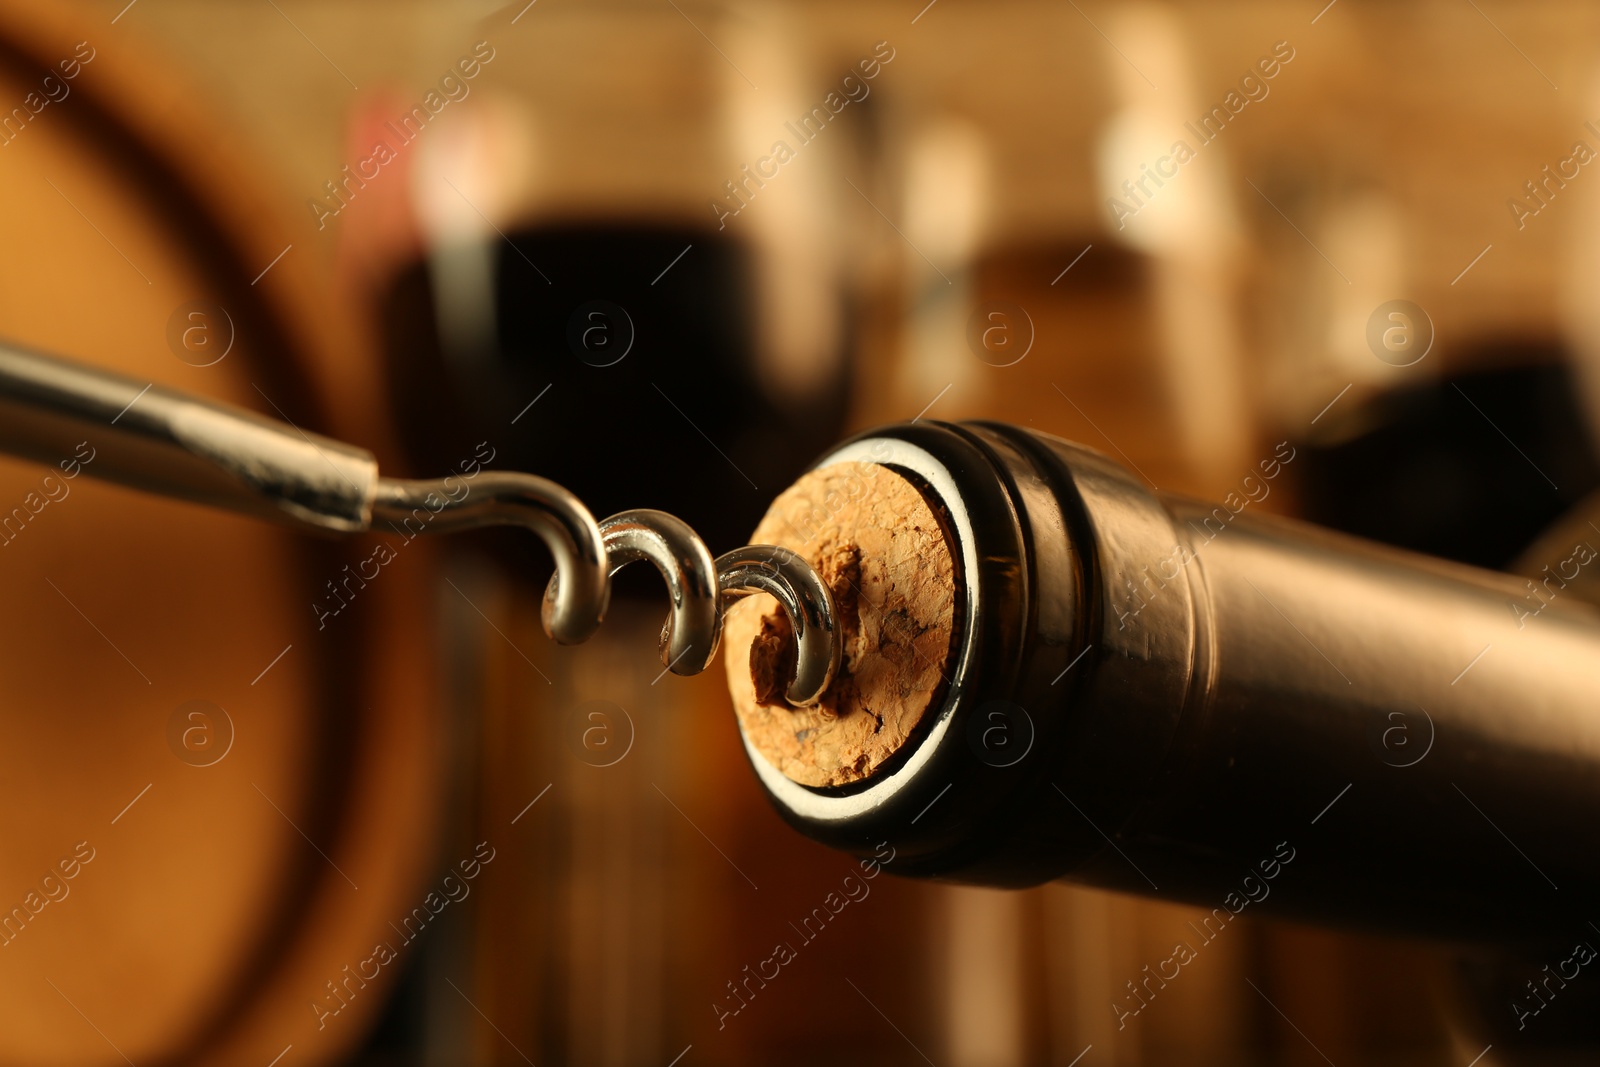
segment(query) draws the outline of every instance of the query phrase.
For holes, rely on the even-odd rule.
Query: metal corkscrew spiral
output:
[[[719,646],[724,612],[731,602],[758,591],[773,595],[788,616],[796,645],[796,671],[785,696],[792,706],[813,706],[832,682],[841,661],[836,608],[830,591],[810,565],[785,548],[768,545],[748,545],[715,558],[692,527],[667,512],[645,509],[622,512],[598,522],[577,497],[556,483],[530,474],[483,472],[477,476],[473,493],[453,501],[444,480],[377,479],[372,518],[402,519],[424,505],[434,514],[427,529],[443,532],[493,525],[520,525],[536,533],[551,551],[557,568],[545,591],[541,617],[546,633],[560,644],[577,644],[589,639],[600,626],[609,603],[611,576],[630,563],[643,560],[653,564],[667,586],[671,606],[660,639],[660,658],[669,671],[685,677],[708,668]]]
[[[90,474],[152,492],[338,534],[364,533],[377,518],[403,522],[425,508],[429,532],[448,532],[492,525],[521,525],[539,536],[553,554],[556,566],[540,611],[545,630],[559,644],[580,644],[596,632],[608,609],[611,576],[628,563],[646,559],[662,574],[672,603],[661,637],[662,662],[677,675],[693,675],[707,668],[719,645],[724,608],[732,601],[758,591],[774,595],[789,617],[797,644],[796,673],[785,695],[796,706],[814,705],[834,678],[841,656],[836,610],[830,591],[807,563],[777,546],[746,546],[715,559],[690,526],[664,511],[628,511],[598,522],[576,496],[556,483],[530,474],[477,471],[471,492],[460,493],[461,479],[408,480],[381,477],[372,453],[226,404],[0,342],[0,451],[53,464],[80,440],[98,455]]]

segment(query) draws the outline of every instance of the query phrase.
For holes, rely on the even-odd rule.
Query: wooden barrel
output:
[[[93,436],[53,468],[0,458],[0,724],[0,1064],[313,1063],[337,1060],[362,1038],[409,951],[391,926],[424,902],[440,777],[428,625],[429,547],[409,545],[333,617],[314,608],[373,546],[312,539],[292,530],[155,498],[93,480]],[[316,270],[329,259],[288,194],[262,195],[256,173],[228,150],[235,132],[209,119],[120,26],[11,2],[0,3],[0,332],[10,340],[236,404],[387,454],[375,367],[358,322]],[[384,942],[395,958],[372,962]]]

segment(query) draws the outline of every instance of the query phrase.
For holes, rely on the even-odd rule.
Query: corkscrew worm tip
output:
[[[816,571],[804,560],[788,549],[770,545],[752,545],[730,551],[715,560],[719,586],[725,600],[737,599],[755,592],[765,592],[777,599],[790,620],[797,645],[795,676],[786,693],[787,702],[797,707],[814,706],[834,680],[842,659],[842,644],[837,628],[837,609],[831,593]]]

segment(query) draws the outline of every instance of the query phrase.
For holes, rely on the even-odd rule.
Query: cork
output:
[[[775,500],[751,540],[790,548],[816,568],[836,599],[843,645],[839,674],[815,707],[791,707],[783,698],[793,667],[794,648],[787,617],[771,596],[755,594],[733,605],[724,620],[724,661],[736,713],[749,743],[785,776],[807,786],[842,786],[868,778],[902,747],[945,690],[956,629],[954,564],[951,548],[938,519],[918,488],[900,474],[872,462],[840,463],[808,473]]]

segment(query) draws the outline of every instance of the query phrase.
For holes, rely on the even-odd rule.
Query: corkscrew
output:
[[[647,561],[663,576],[671,606],[659,640],[662,663],[675,675],[695,675],[710,665],[720,642],[723,614],[730,602],[759,591],[773,595],[790,621],[796,647],[795,671],[785,696],[794,706],[814,705],[835,677],[841,657],[836,608],[829,590],[809,564],[780,546],[749,545],[715,557],[691,526],[665,511],[635,509],[598,521],[575,495],[552,481],[527,473],[479,471],[468,481],[459,476],[424,481],[381,477],[372,453],[232,406],[54,357],[0,344],[0,451],[54,465],[86,440],[96,456],[83,472],[146,491],[337,534],[365,533],[377,519],[395,523],[426,515],[422,530],[444,533],[494,525],[520,525],[540,537],[556,562],[540,610],[548,636],[560,644],[579,644],[595,634],[607,613],[612,575],[632,562]]]

